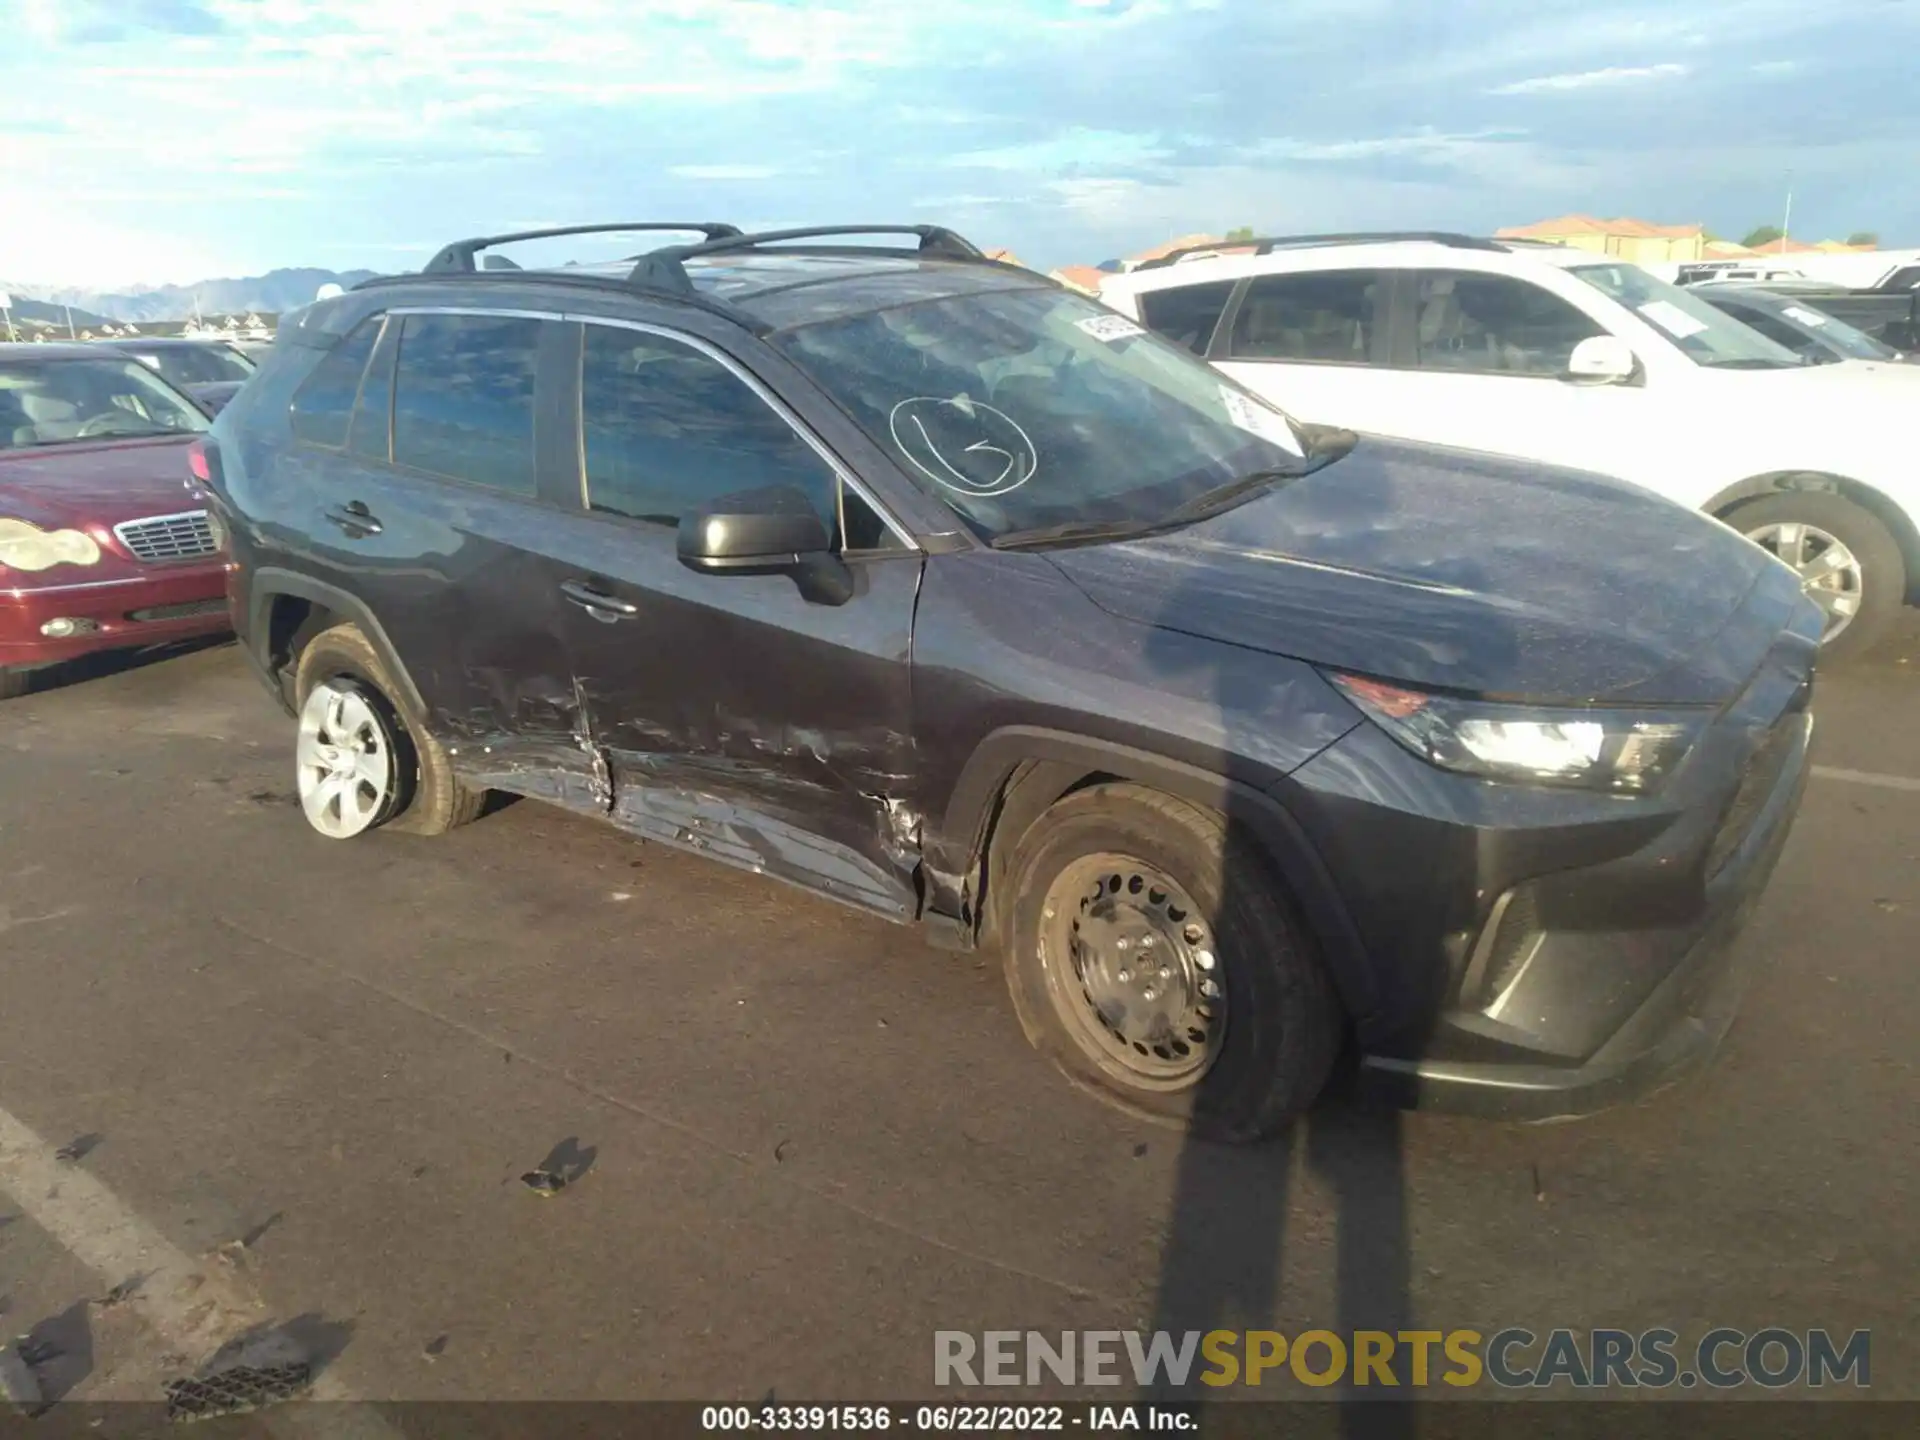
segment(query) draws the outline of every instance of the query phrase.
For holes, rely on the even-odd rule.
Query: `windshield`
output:
[[[1662,281],[1637,265],[1627,263],[1573,266],[1567,272],[1631,309],[1693,361],[1705,367],[1741,369],[1799,368],[1803,363],[1798,355],[1678,286]]]
[[[135,360],[117,359],[64,359],[0,364],[0,449],[22,449],[103,438],[204,432],[209,420],[173,388]]]
[[[1778,305],[1774,311],[1783,321],[1839,355],[1856,359],[1886,361],[1899,359],[1899,351],[1844,321],[1813,306],[1795,301]]]
[[[875,441],[900,460],[906,472],[988,539],[1055,526],[1161,524],[1198,498],[1255,472],[1300,473],[1309,467],[1302,440],[1286,416],[1105,306],[1062,291],[1029,289],[936,300],[800,326],[775,342],[834,397]]]
[[[225,382],[244,382],[256,367],[250,360],[224,345],[157,346],[151,349],[130,348],[126,351],[177,386]]]

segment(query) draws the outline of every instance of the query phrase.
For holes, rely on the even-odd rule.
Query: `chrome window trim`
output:
[[[867,503],[906,550],[916,554],[922,551],[910,532],[860,478],[794,412],[756,376],[715,344],[691,333],[652,323],[585,313],[446,305],[393,306],[384,313],[389,316],[416,314],[464,315],[541,320],[625,329],[653,335],[687,346],[718,362],[781,418],[795,434],[827,464],[843,484]],[[584,456],[581,463],[582,505],[588,505]],[[584,424],[578,428],[584,446]]]

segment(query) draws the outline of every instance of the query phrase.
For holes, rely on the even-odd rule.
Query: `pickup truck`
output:
[[[1907,263],[1893,268],[1871,287],[1855,288],[1808,278],[1768,277],[1764,288],[1773,293],[1800,299],[1872,336],[1896,350],[1910,352],[1920,348],[1920,264]],[[1731,282],[1722,273],[1689,274],[1683,269],[1680,283],[1706,286]]]

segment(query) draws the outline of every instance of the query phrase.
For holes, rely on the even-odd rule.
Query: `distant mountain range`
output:
[[[372,270],[338,272],[316,268],[286,268],[255,277],[209,279],[188,286],[169,285],[118,293],[0,281],[0,292],[9,293],[16,302],[15,319],[49,319],[65,324],[64,306],[72,306],[75,325],[98,324],[102,319],[141,322],[187,319],[198,309],[204,314],[256,313],[276,315],[313,301],[320,287],[330,283],[348,287],[375,276]]]

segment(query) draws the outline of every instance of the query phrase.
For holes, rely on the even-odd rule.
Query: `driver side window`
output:
[[[1534,284],[1500,275],[1447,271],[1416,272],[1416,362],[1419,368],[1463,373],[1558,377],[1566,373],[1574,348],[1584,339],[1608,333],[1599,324],[1567,302]]]
[[[649,332],[588,323],[584,332],[581,377],[581,418],[587,506],[595,512],[671,527],[686,515],[735,493],[790,486],[806,496],[840,550],[890,548],[892,537],[874,510],[858,495],[844,489],[837,471],[783,416],[725,364],[690,344]]]

